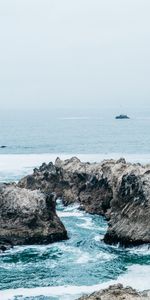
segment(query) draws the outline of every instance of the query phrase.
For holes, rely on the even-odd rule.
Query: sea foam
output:
[[[46,287],[28,288],[12,289],[0,291],[0,299],[7,300],[13,300],[16,296],[29,297],[36,297],[41,296],[50,297],[59,297],[59,300],[62,300],[75,299],[79,296],[85,294],[89,294],[93,292],[107,287],[114,284],[121,283],[125,286],[130,286],[137,289],[141,291],[150,289],[150,276],[149,278],[150,270],[150,266],[132,265],[134,266],[129,267],[129,268],[126,273],[122,275],[116,280],[111,280],[104,283],[96,284],[98,285],[86,286],[60,286]]]

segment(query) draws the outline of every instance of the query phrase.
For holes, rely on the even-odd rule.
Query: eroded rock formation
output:
[[[8,249],[13,245],[38,244],[46,244],[61,240],[67,238],[67,233],[63,225],[60,220],[56,214],[55,209],[55,200],[53,194],[44,194],[38,190],[32,191],[28,190],[24,188],[20,188],[14,185],[2,184],[0,187],[0,250],[4,251]]]
[[[45,193],[50,192],[55,192],[57,198],[59,197],[63,198],[64,205],[67,205],[75,202],[79,202],[84,210],[90,213],[104,214],[104,213],[110,206],[110,202],[112,199],[112,189],[106,176],[104,179],[102,170],[100,168],[100,164],[82,163],[79,159],[75,157],[69,160],[62,161],[58,158],[54,164],[50,163],[48,165],[44,164],[38,169],[34,169],[34,173],[24,178],[19,182],[19,186],[22,187],[33,190],[35,189],[39,189]]]
[[[55,193],[57,198],[62,197],[65,205],[75,202],[79,202],[81,208],[90,213],[102,215],[105,215],[109,221],[108,231],[105,237],[105,242],[110,243],[120,243],[126,246],[131,245],[137,245],[145,243],[150,243],[150,166],[143,166],[139,164],[133,164],[127,163],[123,158],[117,161],[113,160],[106,160],[101,163],[83,163],[77,158],[73,158],[69,160],[62,161],[58,158],[54,164],[43,164],[39,169],[35,169],[33,174],[24,178],[19,182],[19,186],[33,190],[38,189],[45,193]]]
[[[125,246],[132,245],[139,245],[145,243],[150,243],[150,174],[149,169],[144,168],[140,166],[133,166],[128,169],[122,175],[118,180],[117,184],[111,204],[111,209],[109,225],[108,230],[105,236],[105,242],[111,243],[115,243],[119,242]]]

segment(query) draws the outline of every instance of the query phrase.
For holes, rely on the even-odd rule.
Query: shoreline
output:
[[[131,246],[136,246],[150,243],[149,223],[150,201],[149,203],[150,193],[149,189],[150,183],[150,165],[133,164],[129,163],[128,164],[124,158],[117,160],[105,160],[100,163],[86,163],[82,162],[76,157],[72,157],[71,159],[63,160],[59,158],[56,159],[55,163],[43,163],[39,168],[35,168],[32,174],[26,176],[19,181],[18,187],[33,190],[39,190],[46,194],[51,193],[55,194],[56,199],[62,198],[63,202],[66,206],[72,203],[80,203],[80,208],[89,213],[104,216],[108,222],[108,229],[103,240],[108,244],[119,244],[126,247]]]
[[[95,291],[98,290],[97,291],[103,288],[106,288],[111,284],[121,283],[130,285],[134,288],[139,288],[139,286],[140,283],[142,279],[142,276],[138,281],[136,277],[136,282],[137,286],[133,286],[135,285],[129,283],[129,273],[127,273],[123,275],[118,277],[118,278],[115,282],[114,280],[104,283],[104,286],[103,284],[97,285],[97,287],[96,289],[96,285],[92,286],[89,286],[89,292],[87,286],[84,287],[84,289],[86,293],[90,293]],[[2,294],[3,299],[12,299],[10,298],[4,298],[6,293],[6,297],[8,297],[8,293],[10,292],[12,294],[16,292],[17,290],[18,296],[22,291],[26,296],[26,293],[31,292],[30,296],[34,295],[35,292],[43,289],[44,295],[47,290],[48,296],[57,296],[56,291],[54,295],[53,293],[55,290],[56,288],[58,291],[58,287],[52,286],[54,287],[44,288],[36,288],[26,289],[10,290],[12,289],[0,291],[0,295]],[[61,292],[65,291],[68,293],[70,286],[66,287],[65,286],[60,287],[59,285],[59,289],[62,289]],[[71,286],[71,289],[72,287],[74,291],[70,293],[74,293],[76,289],[77,290],[81,288],[80,286]],[[123,169],[125,166],[125,162],[123,161],[119,161],[121,162],[116,162],[118,165],[121,164],[121,169],[123,165]],[[60,168],[61,168],[65,170],[65,164],[63,167],[63,161],[62,164],[58,161],[57,169],[58,168],[60,163]],[[137,165],[133,166],[140,168],[141,166],[137,164]],[[86,165],[87,168],[90,165],[82,163],[84,164],[82,165]],[[140,291],[141,289],[143,292],[143,288],[140,287]],[[77,295],[76,298],[71,298],[73,299],[77,299],[78,297]],[[79,171],[80,169],[80,164],[78,161],[79,165]],[[71,160],[70,160],[71,163],[75,162]],[[148,268],[148,273],[149,271],[149,266],[147,266]],[[110,162],[105,162],[108,163],[108,167]],[[42,170],[40,170],[40,171],[42,175]],[[75,172],[76,172],[76,170],[72,171]],[[95,165],[94,163],[94,167],[95,169]],[[39,293],[38,295],[35,296],[39,296]],[[36,173],[38,171],[37,169]],[[29,173],[28,171],[27,175]],[[128,165],[127,168],[129,167]],[[80,175],[80,170],[79,173]]]

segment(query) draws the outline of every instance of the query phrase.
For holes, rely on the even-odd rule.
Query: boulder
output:
[[[62,240],[67,238],[67,234],[66,230],[64,226],[58,217],[55,210],[55,198],[53,194],[44,194],[38,190],[31,191],[24,188],[20,188],[15,185],[11,184],[2,184],[0,187],[0,250],[6,250],[10,247],[16,245],[42,244],[46,244]]]

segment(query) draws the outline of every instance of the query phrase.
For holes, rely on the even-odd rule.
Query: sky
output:
[[[1,109],[46,109],[62,107],[82,108],[87,107],[99,108],[104,107],[119,107],[125,110],[137,107],[148,109],[150,101],[150,7],[150,0],[0,0],[0,7],[0,105]]]

